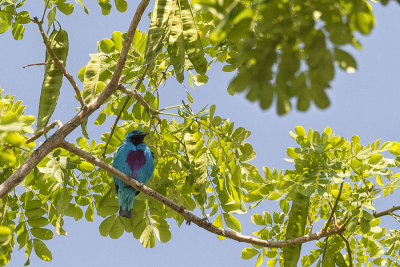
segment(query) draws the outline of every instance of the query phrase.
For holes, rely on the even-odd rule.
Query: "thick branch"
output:
[[[53,61],[61,71],[65,77],[66,77],[72,86],[82,107],[86,107],[86,105],[83,99],[79,89],[74,79],[67,71],[64,66],[60,61],[51,48],[46,35],[42,27],[42,23],[39,21],[37,17],[34,17],[33,21],[38,25],[43,41],[46,47],[46,49]]]
[[[118,62],[110,82],[100,94],[88,104],[86,109],[82,109],[79,113],[63,126],[59,129],[38,148],[34,151],[26,161],[6,180],[0,185],[0,198],[4,198],[14,187],[18,185],[41,160],[54,149],[60,145],[64,138],[80,125],[88,117],[104,103],[118,87],[118,81],[121,75],[123,67],[125,63],[129,49],[131,45],[135,31],[143,13],[149,3],[149,0],[142,0],[138,7],[129,27]]]
[[[185,219],[212,233],[226,237],[237,241],[264,247],[276,248],[280,248],[303,243],[319,239],[341,233],[345,230],[345,224],[341,226],[334,226],[326,231],[322,230],[316,233],[303,236],[292,239],[281,241],[269,241],[256,238],[220,228],[197,216],[185,209],[185,207],[177,204],[143,184],[128,176],[104,162],[90,154],[65,141],[61,143],[61,147],[97,166],[105,170],[114,176],[119,178],[137,190],[153,198],[182,215]]]
[[[400,206],[393,206],[392,208],[381,212],[375,213],[374,212],[374,217],[376,218],[384,216],[389,215],[395,211],[400,210]]]

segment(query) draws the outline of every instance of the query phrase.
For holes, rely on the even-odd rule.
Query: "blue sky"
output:
[[[295,145],[288,133],[298,125],[319,130],[329,126],[339,135],[349,137],[356,133],[364,144],[380,138],[384,141],[399,141],[400,77],[399,71],[400,51],[399,47],[400,35],[400,8],[398,4],[393,4],[383,7],[379,4],[372,4],[376,18],[376,26],[369,36],[360,38],[364,50],[349,49],[358,62],[358,72],[349,75],[338,69],[329,94],[331,106],[324,111],[313,107],[305,113],[294,111],[283,117],[277,116],[274,108],[262,112],[256,104],[248,102],[243,95],[228,96],[226,88],[231,76],[220,71],[221,67],[215,64],[207,74],[210,78],[209,83],[194,90],[185,85],[195,99],[195,106],[199,108],[211,104],[217,104],[216,115],[231,119],[237,127],[242,126],[251,131],[250,141],[257,153],[257,158],[252,163],[258,167],[292,168],[283,159],[286,155],[286,148]],[[177,227],[175,223],[171,222],[172,240],[164,244],[158,243],[154,249],[144,249],[139,241],[127,234],[116,240],[100,236],[98,226],[103,219],[97,217],[93,223],[88,223],[83,220],[76,222],[70,219],[66,219],[67,236],[58,236],[46,243],[53,254],[53,262],[46,263],[33,256],[31,260],[31,266],[68,266],[72,263],[77,266],[254,266],[255,260],[245,261],[240,258],[241,249],[249,246],[230,240],[219,241],[215,236],[194,225]],[[43,67],[21,68],[28,64],[42,62],[45,50],[35,24],[29,24],[22,41],[14,41],[10,32],[0,35],[0,88],[22,100],[27,107],[26,114],[37,115],[37,111],[43,74]],[[76,77],[78,70],[89,61],[89,53],[97,52],[96,42],[104,38],[109,38],[114,30],[125,32],[136,6],[130,4],[127,12],[120,14],[113,9],[111,15],[105,17],[101,15],[97,3],[87,5],[92,12],[88,17],[76,4],[76,11],[70,16],[59,16],[61,24],[69,32],[70,48],[67,64],[68,71]],[[59,103],[51,119],[60,119],[64,124],[72,117],[78,104],[74,98],[72,89],[64,79]],[[161,89],[161,107],[177,104],[186,97],[185,88],[177,83],[172,78]],[[251,211],[246,215],[240,216],[243,234],[250,234],[257,229],[250,222]],[[26,259],[22,250],[13,254],[10,266],[22,266]],[[32,1],[28,1],[31,16],[41,16],[42,12]],[[89,129],[89,135],[99,137],[102,132],[110,130],[103,126]],[[257,211],[265,210],[270,211],[273,206],[268,202],[264,202]],[[148,19],[146,15],[138,28],[147,31]],[[68,137],[68,141],[74,141],[80,134],[79,128]],[[394,204],[381,202],[377,208],[384,209],[389,208]],[[389,217],[389,225],[394,225]],[[146,14],[152,10],[148,7]]]

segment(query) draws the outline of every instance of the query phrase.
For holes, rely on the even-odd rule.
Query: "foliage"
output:
[[[239,70],[228,89],[231,93],[246,91],[248,100],[258,100],[262,108],[269,108],[276,97],[278,115],[290,111],[292,98],[297,99],[297,109],[307,111],[312,99],[320,109],[330,105],[325,90],[334,76],[334,63],[349,72],[356,68],[355,59],[342,49],[345,44],[360,47],[354,32],[368,34],[374,25],[374,18],[369,4],[363,0],[341,1],[192,1],[203,8],[193,11],[188,0],[157,0],[152,13],[149,34],[136,30],[123,71],[125,88],[137,88],[138,95],[147,105],[117,90],[105,101],[94,123],[100,127],[107,121],[120,116],[121,121],[114,131],[104,132],[100,138],[92,137],[86,121],[82,123],[82,136],[75,141],[77,147],[99,158],[105,153],[108,164],[130,130],[137,129],[150,133],[146,141],[155,155],[156,170],[148,185],[157,192],[190,211],[198,209],[214,226],[227,228],[235,232],[245,232],[235,214],[243,214],[267,201],[278,201],[280,209],[251,215],[251,221],[260,229],[253,233],[255,239],[280,241],[289,240],[312,233],[313,226],[325,230],[343,227],[342,231],[317,242],[311,251],[302,251],[301,242],[279,248],[254,246],[243,249],[242,258],[246,260],[256,257],[256,267],[267,261],[268,266],[280,265],[289,266],[303,265],[346,266],[348,261],[360,265],[399,266],[400,232],[386,228],[381,220],[384,215],[375,212],[375,199],[394,194],[400,178],[400,143],[374,141],[364,147],[356,134],[350,140],[336,135],[329,127],[322,131],[306,130],[299,126],[291,134],[297,147],[287,149],[288,161],[293,163],[293,169],[279,171],[265,166],[262,173],[249,162],[257,155],[246,139],[251,135],[249,131],[218,115],[214,105],[195,111],[191,106],[194,100],[187,91],[182,104],[160,108],[158,86],[173,76],[182,84],[185,70],[189,71],[189,81],[199,85],[208,82],[206,71],[215,60],[225,63],[224,71]],[[99,227],[100,234],[115,239],[128,232],[145,247],[152,248],[158,241],[168,242],[172,235],[168,225],[174,220],[180,226],[184,220],[182,215],[143,193],[136,197],[131,220],[117,216],[118,206],[111,174],[63,149],[57,148],[45,157],[16,189],[0,200],[0,265],[8,264],[14,247],[24,248],[29,265],[32,248],[40,259],[51,262],[53,256],[45,244],[56,234],[65,235],[64,216],[91,222],[96,215],[103,219]],[[26,136],[33,133],[34,116],[24,115],[24,106],[8,94],[0,98],[0,182],[4,182],[33,152],[37,144]],[[127,34],[116,31],[109,38],[98,41],[98,50],[77,75],[83,84],[82,97],[87,105],[110,83]],[[52,107],[39,106],[38,130],[46,126],[57,101],[62,75],[55,65],[46,66],[40,104]],[[16,41],[23,37],[24,25],[32,21],[27,11],[20,11],[25,1],[0,1],[0,34],[10,29]],[[56,55],[64,64],[68,53],[66,33],[61,29],[50,34],[49,41]],[[55,23],[57,10],[67,15],[74,11],[74,5],[65,1],[46,1],[48,29]],[[108,15],[112,6],[108,0],[98,0],[102,13]],[[115,8],[121,12],[127,10],[127,1],[114,0]],[[82,1],[76,1],[88,12]],[[142,75],[146,75],[146,82],[142,83]],[[57,39],[60,32],[65,38]],[[47,53],[46,62],[51,62]]]

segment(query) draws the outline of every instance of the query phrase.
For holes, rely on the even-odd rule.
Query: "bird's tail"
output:
[[[131,218],[131,211],[126,209],[123,209],[121,206],[119,210],[119,215],[123,217],[130,218]]]

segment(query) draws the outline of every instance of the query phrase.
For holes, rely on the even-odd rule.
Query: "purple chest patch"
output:
[[[133,173],[133,177],[137,176],[136,175],[136,171],[143,167],[146,161],[144,151],[140,150],[135,150],[137,151],[132,151],[128,154],[127,159],[128,166],[129,166]]]

